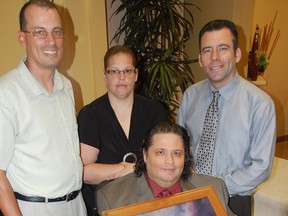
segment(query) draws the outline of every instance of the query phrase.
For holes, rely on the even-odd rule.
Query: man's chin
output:
[[[46,63],[45,66],[47,69],[53,69],[57,68],[57,67],[59,64],[59,62],[48,62],[50,63]]]

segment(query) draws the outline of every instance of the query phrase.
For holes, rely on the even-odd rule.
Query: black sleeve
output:
[[[100,148],[99,133],[100,133],[99,129],[99,125],[97,125],[97,113],[96,113],[88,107],[86,106],[79,112],[78,119],[78,130],[80,142],[84,143],[99,149]]]

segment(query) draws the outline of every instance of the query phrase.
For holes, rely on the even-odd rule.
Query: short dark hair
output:
[[[231,32],[233,36],[232,42],[233,42],[235,52],[238,47],[238,32],[236,27],[234,23],[228,20],[223,20],[219,19],[217,20],[213,20],[209,22],[200,30],[198,40],[199,38],[199,49],[201,52],[201,40],[205,32],[214,31],[220,30],[224,28],[228,28]]]
[[[115,46],[111,46],[113,47],[109,48],[104,57],[104,68],[107,69],[109,62],[110,58],[115,55],[121,53],[127,54],[131,56],[132,57],[133,65],[136,69],[137,65],[137,60],[134,52],[129,48],[123,45],[117,45]]]
[[[148,150],[151,146],[153,137],[157,134],[168,133],[172,133],[178,135],[182,138],[184,147],[184,168],[181,177],[184,180],[191,176],[191,169],[193,165],[193,157],[190,150],[190,138],[188,134],[186,129],[175,123],[170,122],[166,121],[167,122],[161,122],[157,123],[149,130],[144,139],[142,146],[142,151],[148,152]],[[135,173],[137,177],[139,177],[144,173],[146,173],[147,169],[146,164],[144,160],[143,154],[142,154],[136,164],[135,167],[134,173]]]
[[[28,6],[32,5],[36,5],[36,6],[45,8],[56,9],[60,16],[60,13],[57,7],[52,1],[46,0],[31,0],[27,2],[22,6],[22,7],[20,11],[19,18],[20,29],[21,31],[26,30],[27,22],[26,18],[25,17],[25,12],[28,7]]]

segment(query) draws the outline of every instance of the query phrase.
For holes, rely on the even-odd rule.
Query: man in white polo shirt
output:
[[[77,129],[73,91],[70,81],[57,71],[57,67],[62,57],[64,36],[60,14],[55,4],[46,0],[32,0],[24,5],[20,12],[20,30],[17,38],[26,51],[26,57],[20,62],[19,66],[0,78],[0,209],[5,216],[46,216],[50,215],[65,216],[86,216],[86,210],[80,190],[82,185],[82,165],[79,150],[79,141]]]

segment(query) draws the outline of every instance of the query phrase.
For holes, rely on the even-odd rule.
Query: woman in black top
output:
[[[95,195],[96,186],[103,182],[117,178],[133,172],[135,157],[141,154],[140,149],[141,149],[142,141],[147,131],[157,122],[168,120],[168,115],[160,103],[143,97],[134,93],[134,89],[138,76],[138,71],[136,67],[136,58],[132,51],[128,48],[121,45],[112,47],[108,50],[104,58],[104,77],[107,87],[107,93],[84,107],[80,112],[78,116],[79,133],[81,145],[81,155],[84,166],[84,182],[83,193],[89,215],[93,215],[93,210],[95,207]],[[122,160],[125,156],[125,161]]]

